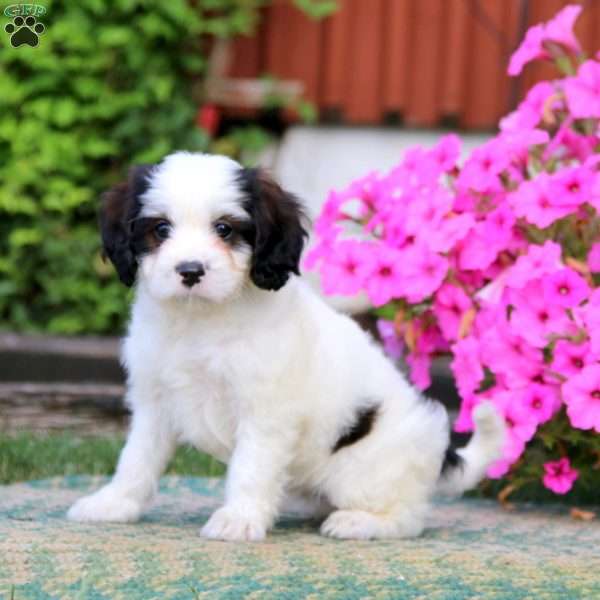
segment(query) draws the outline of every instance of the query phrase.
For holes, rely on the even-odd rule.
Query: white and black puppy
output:
[[[140,517],[178,444],[188,443],[228,464],[225,501],[200,531],[204,537],[227,540],[262,540],[282,509],[290,508],[325,517],[321,533],[338,538],[414,537],[422,531],[429,501],[436,491],[459,493],[477,483],[501,450],[504,423],[489,403],[475,410],[476,434],[463,450],[450,449],[448,415],[441,404],[424,399],[383,355],[379,347],[349,318],[334,311],[297,276],[299,261],[306,233],[300,203],[260,171],[245,168],[225,157],[179,152],[167,157],[158,165],[133,168],[129,180],[108,192],[103,199],[101,225],[104,248],[126,286],[136,285],[131,324],[122,350],[128,376],[127,402],[133,413],[131,429],[113,480],[99,491],[78,501],[68,512],[71,520],[132,522]]]

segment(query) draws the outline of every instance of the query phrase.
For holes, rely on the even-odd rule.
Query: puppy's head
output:
[[[303,226],[303,212],[297,200],[259,170],[243,168],[234,161],[224,157],[180,152],[166,157],[160,164],[132,167],[127,181],[119,184],[103,195],[100,223],[104,251],[114,265],[122,282],[129,287],[138,279],[144,283],[151,294],[159,299],[197,297],[218,303],[236,295],[249,282],[262,289],[277,290],[286,283],[291,273],[297,273],[306,232]]]

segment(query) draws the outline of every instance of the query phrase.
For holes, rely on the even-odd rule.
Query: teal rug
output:
[[[600,523],[571,520],[564,509],[521,506],[509,513],[492,501],[464,500],[439,504],[433,512],[425,536],[415,540],[363,542],[329,540],[318,535],[318,524],[287,516],[263,544],[239,544],[204,541],[197,532],[222,497],[220,480],[169,477],[162,480],[161,495],[141,523],[129,525],[96,525],[67,523],[63,514],[73,500],[103,483],[100,478],[72,477],[0,487],[0,599],[112,600],[167,599],[331,599],[349,600],[367,598],[396,599],[460,600],[474,598],[516,600],[523,599],[600,599]]]

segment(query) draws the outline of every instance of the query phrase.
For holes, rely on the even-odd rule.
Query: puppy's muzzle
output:
[[[194,261],[187,261],[178,264],[175,268],[175,271],[181,276],[183,285],[190,288],[197,284],[205,274],[205,269],[202,263]]]

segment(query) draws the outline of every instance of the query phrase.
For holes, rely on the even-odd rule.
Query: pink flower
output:
[[[365,264],[370,258],[370,254],[374,251],[372,245],[352,240],[341,240],[336,244],[335,249],[324,263],[321,270],[323,291],[329,295],[335,294],[352,295],[361,291],[365,283],[364,275]]]
[[[569,459],[564,456],[561,460],[544,463],[544,468],[545,474],[542,481],[545,487],[557,494],[565,494],[572,488],[573,484],[577,479],[579,475],[578,471],[571,467]]]
[[[564,81],[563,85],[567,103],[571,115],[576,118],[589,118],[600,117],[600,63],[593,60],[589,60],[580,65],[577,76],[568,78]]]
[[[544,36],[546,40],[560,44],[569,50],[577,53],[581,52],[581,48],[577,39],[574,34],[573,29],[575,23],[582,9],[582,5],[576,5],[572,4],[565,7],[561,10],[549,21],[545,25],[544,32]]]
[[[521,337],[534,347],[542,348],[549,344],[551,334],[568,333],[572,325],[564,309],[558,304],[553,304],[547,300],[542,292],[542,287],[539,282],[533,281],[521,290],[511,290],[510,299],[513,309],[510,318],[511,330],[517,335]]]
[[[591,169],[586,166],[574,166],[576,167],[563,168],[549,178],[549,182],[550,188],[549,192],[554,205],[576,208],[591,198],[595,181],[595,176]]]
[[[414,245],[403,253],[402,258],[405,264],[403,272],[404,282],[404,294],[408,301],[412,303],[420,302],[434,293],[442,283],[448,271],[449,265],[448,260],[437,253],[433,252],[423,245]]]
[[[436,146],[430,151],[430,156],[434,158],[438,163],[441,171],[448,172],[454,168],[460,155],[461,147],[461,140],[456,134],[450,134],[449,135],[443,136]]]
[[[472,414],[474,407],[479,403],[479,398],[475,394],[463,395],[461,393],[462,397],[459,413],[454,423],[453,428],[455,432],[469,432],[474,430],[474,424],[472,418]]]
[[[406,361],[410,368],[411,380],[416,387],[421,390],[427,389],[431,384],[430,370],[431,358],[429,354],[423,353],[412,352],[407,354]]]
[[[588,267],[592,273],[600,273],[600,242],[596,242],[598,243],[593,244],[588,253],[587,258],[587,263]]]
[[[544,24],[539,24],[529,29],[522,43],[511,57],[507,74],[514,76],[519,75],[527,63],[539,58],[546,58],[550,56],[545,46],[546,41],[562,45],[565,49],[576,52],[580,52],[580,46],[573,33],[573,26],[582,8],[580,5],[568,5],[560,11],[548,22]]]
[[[440,329],[447,340],[456,340],[458,336],[460,324],[465,312],[473,305],[470,299],[462,288],[449,284],[445,284],[440,287],[435,296],[434,309]]]
[[[578,374],[571,377],[562,387],[562,394],[570,421],[573,426],[584,430],[593,429],[600,434],[600,364],[596,363],[586,367]]]
[[[583,162],[592,156],[595,148],[598,142],[596,136],[592,135],[581,135],[572,128],[572,119],[564,122],[557,133],[552,143],[556,143],[557,147],[561,145],[564,146],[564,150],[572,155],[576,159]],[[550,154],[546,153],[544,159],[552,158]],[[547,151],[551,148],[548,145]]]
[[[506,277],[506,285],[515,288],[521,288],[531,280],[536,279],[561,267],[561,256],[562,250],[560,245],[552,241],[548,240],[542,245],[538,245],[534,244],[530,245],[527,253],[519,257],[515,263],[509,270]]]
[[[445,217],[450,211],[452,204],[452,198],[449,192],[442,188],[438,188],[420,196],[410,203],[406,211],[406,217],[404,225],[406,232],[414,236],[421,234],[429,227],[434,231],[438,229],[439,225]]]
[[[574,208],[569,206],[557,206],[553,204],[549,181],[549,176],[545,173],[540,173],[535,179],[523,182],[516,190],[509,195],[508,199],[512,208],[517,216],[525,218],[528,222],[541,228],[546,228],[557,220],[573,212]]]
[[[556,93],[554,83],[543,81],[534,85],[528,92],[525,98],[519,105],[515,111],[502,119],[500,122],[500,129],[504,132],[520,131],[524,130],[531,129],[537,126],[542,118],[544,108],[548,100]]]
[[[501,322],[480,332],[480,351],[483,364],[487,366],[497,375],[503,375],[509,378],[513,387],[523,386],[529,384],[532,378],[538,374],[543,363],[543,352],[538,348],[533,346],[520,336],[515,334],[513,330],[509,329],[505,323]]]
[[[460,394],[463,399],[470,397],[477,389],[484,378],[484,370],[481,362],[479,341],[473,336],[462,338],[451,347],[453,358],[450,366],[455,377],[458,389]]]
[[[539,24],[532,27],[528,30],[524,39],[515,52],[511,56],[507,73],[512,76],[516,76],[520,74],[524,66],[528,63],[536,59],[545,57],[547,55],[542,46],[544,39],[544,24]]]
[[[572,343],[566,340],[558,340],[554,348],[553,355],[552,369],[565,377],[570,377],[579,373],[586,365],[590,363],[590,346],[587,342],[579,344]]]
[[[507,390],[496,404],[503,413],[509,436],[513,436],[517,439],[523,442],[531,441],[537,429],[537,416],[532,414],[528,407],[526,407],[515,401],[512,393]]]
[[[448,216],[432,231],[428,231],[427,242],[428,246],[434,251],[443,253],[451,250],[457,243],[466,238],[475,224],[475,220],[471,214],[463,214]]]
[[[518,392],[517,400],[529,415],[530,419],[538,424],[544,423],[551,419],[560,407],[559,391],[556,386],[551,386],[537,383],[533,383]]]
[[[382,306],[394,298],[401,297],[404,289],[402,268],[403,262],[403,256],[401,252],[388,246],[378,245],[373,247],[369,261],[361,264],[358,270],[358,276],[362,278],[365,283],[366,292],[374,306]]]
[[[378,319],[376,324],[378,332],[383,343],[385,353],[391,358],[395,360],[399,359],[402,356],[404,348],[404,344],[397,334],[393,322],[382,319]]]
[[[590,289],[585,279],[571,268],[565,268],[546,275],[542,280],[544,300],[550,305],[559,307],[568,308],[575,307],[588,297]]]
[[[476,224],[462,243],[462,247],[459,254],[459,265],[462,270],[483,270],[488,268],[496,259],[499,253],[510,245],[513,239],[513,228],[515,217],[510,207],[504,205],[489,213],[486,219]]]
[[[534,436],[537,426],[537,422],[527,409],[514,400],[514,392],[497,387],[486,393],[504,416],[506,427],[506,434],[502,452],[502,458],[489,468],[487,474],[493,478],[503,477],[522,454],[528,441]]]
[[[500,138],[494,138],[474,150],[469,158],[464,165],[462,170],[457,180],[457,185],[460,190],[473,190],[479,192],[487,192],[502,191],[502,185],[499,175],[510,165],[510,156],[504,143]]]

